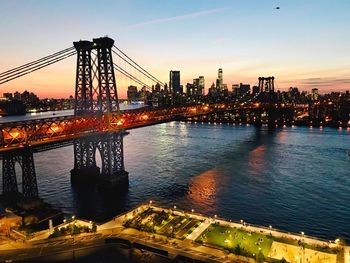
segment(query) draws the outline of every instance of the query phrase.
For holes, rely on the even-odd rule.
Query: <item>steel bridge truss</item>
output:
[[[123,130],[136,128],[174,120],[178,118],[185,118],[195,116],[203,115],[216,110],[213,106],[187,106],[185,107],[154,109],[143,109],[123,111],[119,113],[106,114],[93,114],[81,116],[76,116],[58,117],[8,123],[4,124],[0,124],[0,153],[11,151],[24,148],[32,148],[35,152],[40,151],[40,148],[55,142],[59,144],[69,140],[77,139],[92,135],[99,135],[105,132],[118,132]]]
[[[105,132],[98,136],[89,136],[84,138],[74,139],[74,158],[75,156],[74,168],[72,171],[72,180],[79,183],[86,179],[85,183],[94,182],[98,179],[103,183],[109,183],[118,184],[119,181],[123,181],[127,182],[127,173],[124,169],[123,140],[123,130],[118,132]],[[96,152],[99,151],[101,158],[101,170],[96,164]],[[83,180],[82,176],[85,176]]]
[[[15,163],[18,162],[22,170],[22,193],[24,198],[29,199],[33,199],[38,198],[38,188],[37,183],[34,163],[33,152],[28,149],[24,149],[13,152],[14,151],[3,154],[3,192],[4,196],[19,193],[18,189],[16,173],[15,168]]]

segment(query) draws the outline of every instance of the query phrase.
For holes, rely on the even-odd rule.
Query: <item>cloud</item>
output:
[[[179,21],[201,17],[216,13],[222,12],[228,9],[226,8],[214,8],[216,9],[205,10],[178,16],[171,17],[165,18],[161,18],[153,20],[143,22],[127,26],[127,28],[138,28],[150,25],[159,24],[167,22]]]
[[[350,79],[348,78],[306,78],[308,79],[304,79],[296,80],[300,83],[306,85],[324,86],[335,85],[344,84],[348,84],[350,83]]]

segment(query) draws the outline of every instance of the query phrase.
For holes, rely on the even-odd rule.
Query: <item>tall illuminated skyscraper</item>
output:
[[[219,90],[223,89],[223,72],[222,68],[219,68],[218,71],[218,82],[217,80],[218,85],[217,88],[221,89]]]
[[[204,76],[199,76],[198,89],[198,95],[204,95],[205,83]]]

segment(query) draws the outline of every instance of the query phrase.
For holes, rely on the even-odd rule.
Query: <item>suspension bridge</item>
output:
[[[122,76],[146,88],[151,89],[151,84],[166,85],[141,66],[114,44],[114,40],[108,37],[103,37],[87,41],[74,42],[73,46],[15,68],[0,73],[0,85],[11,81],[73,56],[77,57],[75,88],[75,99],[74,116],[56,117],[0,124],[0,154],[2,159],[3,195],[8,196],[19,193],[15,168],[15,162],[19,163],[22,170],[22,187],[21,196],[26,199],[34,199],[38,197],[38,189],[34,161],[34,153],[70,145],[74,146],[74,166],[71,172],[72,182],[78,184],[97,184],[110,187],[128,185],[128,174],[124,168],[123,138],[126,130],[177,120],[192,118],[200,118],[214,113],[219,114],[239,108],[243,110],[248,109],[260,112],[270,104],[267,97],[267,102],[258,104],[253,101],[249,101],[239,106],[210,104],[211,105],[196,105],[161,108],[145,108],[121,111],[119,107],[116,80],[116,75]],[[96,150],[100,152],[102,162],[101,168],[96,166]],[[113,55],[128,66],[124,67],[113,61]],[[126,68],[132,68],[137,74],[129,72]],[[265,82],[258,80],[262,90]],[[260,124],[261,120],[257,118],[255,123]],[[275,118],[271,112],[271,121]]]

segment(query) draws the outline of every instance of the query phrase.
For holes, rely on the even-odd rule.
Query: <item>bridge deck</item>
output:
[[[95,136],[101,133],[108,132],[117,132],[122,130],[131,129],[162,123],[188,117],[192,117],[206,114],[212,111],[213,107],[203,106],[186,106],[188,107],[166,108],[156,109],[144,108],[133,110],[128,110],[108,115],[104,114],[94,114],[82,116],[72,116],[54,117],[35,120],[22,121],[0,124],[0,153],[10,151],[20,150],[25,147],[29,147],[36,151],[42,151],[68,145],[75,139],[87,136]]]

